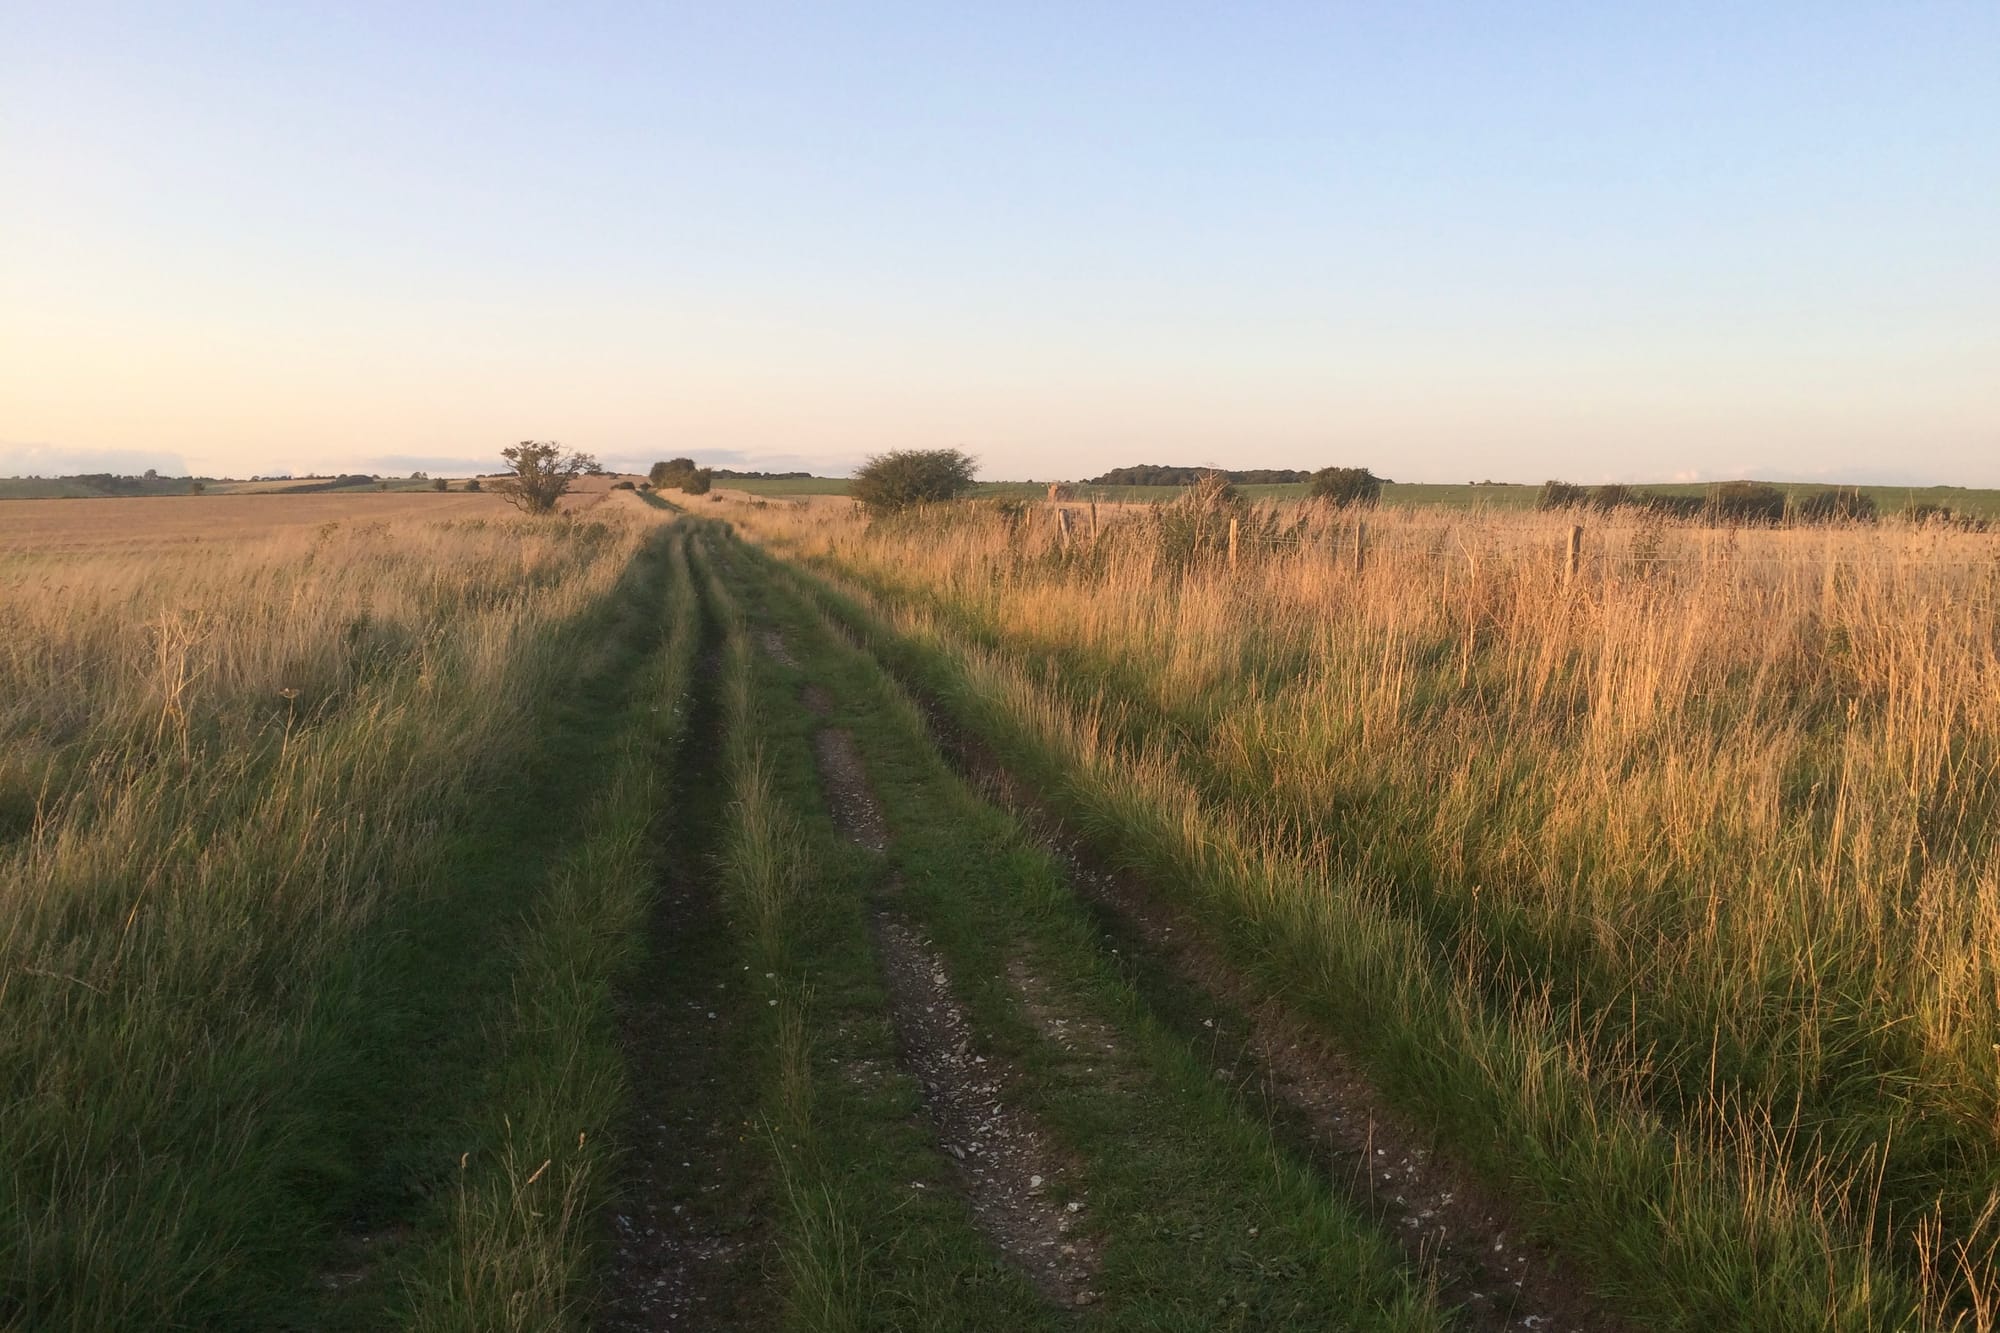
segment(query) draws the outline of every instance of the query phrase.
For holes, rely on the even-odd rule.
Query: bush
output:
[[[695,495],[707,493],[712,486],[712,469],[699,468],[691,458],[681,457],[654,463],[648,473],[648,478],[655,489],[678,489],[688,494]]]
[[[468,480],[465,486],[466,491],[475,493],[483,491],[483,485],[481,479],[475,477]]]
[[[1706,501],[1700,496],[1641,492],[1639,504],[1649,513],[1657,516],[1684,519],[1698,519],[1706,509]]]
[[[510,503],[527,513],[539,515],[552,512],[575,478],[596,468],[596,460],[590,455],[564,449],[555,441],[522,441],[517,445],[502,449],[502,454],[514,474],[496,483],[495,488]]]
[[[899,450],[870,457],[855,475],[850,494],[874,516],[892,513],[917,505],[952,501],[971,488],[976,465],[975,460],[957,449]]]
[[[441,477],[432,480],[432,490],[439,492],[445,492],[449,490],[449,480]]]
[[[1784,493],[1775,486],[1747,481],[1720,483],[1711,489],[1707,504],[1710,515],[1718,523],[1781,525],[1786,516],[1787,505]]]
[[[1583,507],[1588,498],[1588,488],[1555,480],[1549,480],[1544,482],[1538,494],[1536,506],[1538,510],[1548,511]]]
[[[612,485],[611,490],[637,490],[635,484],[629,480],[620,480]]]
[[[1796,506],[1796,515],[1801,522],[1812,523],[1851,522],[1873,522],[1877,515],[1876,504],[1873,498],[1855,487],[1839,487],[1816,493],[1802,501]]]
[[[1382,483],[1368,468],[1324,467],[1312,473],[1307,482],[1307,494],[1309,499],[1329,501],[1334,507],[1373,506],[1378,502]]]

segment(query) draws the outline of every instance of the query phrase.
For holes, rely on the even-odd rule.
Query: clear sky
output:
[[[95,4],[0,3],[0,473],[159,467],[177,473],[492,468],[503,443],[543,436],[635,464],[663,456],[837,471],[883,448],[958,445],[995,477],[1073,478],[1136,461],[1264,466],[1364,465],[1398,480],[1772,477],[2000,484],[2000,3],[1584,3],[759,5]]]

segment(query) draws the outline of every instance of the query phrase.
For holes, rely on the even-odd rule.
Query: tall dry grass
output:
[[[346,1035],[352,999],[424,981],[371,975],[413,915],[464,887],[453,882],[454,835],[493,786],[528,758],[546,701],[598,647],[590,631],[645,540],[647,524],[632,521],[329,526],[312,533],[146,554],[12,552],[0,557],[0,1150],[0,1323],[55,1329],[260,1325],[319,1282],[313,1264],[349,1164],[329,1159],[350,1093],[370,1072]]]
[[[1185,568],[1169,562],[1144,519],[1123,516],[1064,544],[1049,522],[966,508],[868,528],[835,503],[732,511],[759,538],[938,618],[1092,720],[1111,749],[1184,778],[1227,826],[1322,873],[1298,893],[1355,890],[1415,925],[1439,962],[1491,1006],[1561,1034],[1577,1067],[1608,1088],[1825,1207],[1841,1232],[1874,1235],[1967,1309],[1986,1294],[2000,1123],[2000,808],[2000,545],[1991,536],[1904,526],[1730,533],[1626,519],[1592,522],[1576,574],[1564,573],[1568,519],[1411,510],[1370,513],[1365,564],[1355,568],[1348,520],[1293,510],[1255,529],[1289,536]]]

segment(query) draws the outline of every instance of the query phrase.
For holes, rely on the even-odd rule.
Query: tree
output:
[[[915,505],[950,501],[964,494],[972,485],[977,461],[956,448],[929,450],[897,450],[870,457],[856,474],[849,493],[874,515],[896,512]]]
[[[1339,467],[1324,467],[1311,474],[1307,482],[1307,498],[1327,500],[1337,508],[1375,505],[1380,498],[1381,480],[1365,468]]]
[[[591,472],[598,465],[591,455],[565,449],[556,442],[527,440],[501,450],[512,474],[495,483],[494,490],[523,512],[534,515],[551,513],[577,476]]]
[[[449,490],[449,483],[447,478],[440,477],[432,480],[432,490],[439,492],[445,492]]]
[[[483,485],[481,479],[477,477],[473,477],[466,482],[465,491],[476,493],[483,491]]]
[[[205,493],[206,487],[205,483],[199,479],[190,479],[189,486],[189,493],[195,495],[200,495]]]

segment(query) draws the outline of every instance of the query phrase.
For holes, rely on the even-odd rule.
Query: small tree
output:
[[[204,493],[206,489],[206,485],[201,479],[191,479],[189,483],[189,493],[195,495],[200,495]]]
[[[930,450],[898,450],[870,457],[855,475],[850,494],[874,515],[896,512],[915,505],[951,501],[971,489],[977,461],[956,448]]]
[[[432,480],[432,490],[439,492],[445,492],[449,490],[449,483],[447,478],[440,477]]]
[[[562,448],[557,442],[528,440],[500,451],[513,474],[497,482],[494,489],[523,512],[535,515],[551,513],[577,476],[591,472],[598,465],[591,455]]]
[[[483,491],[483,484],[480,478],[474,477],[467,481],[464,489],[468,492],[477,493]]]
[[[1372,507],[1380,500],[1381,481],[1368,468],[1324,467],[1311,474],[1307,482],[1308,499],[1329,501],[1336,508],[1355,506]]]

